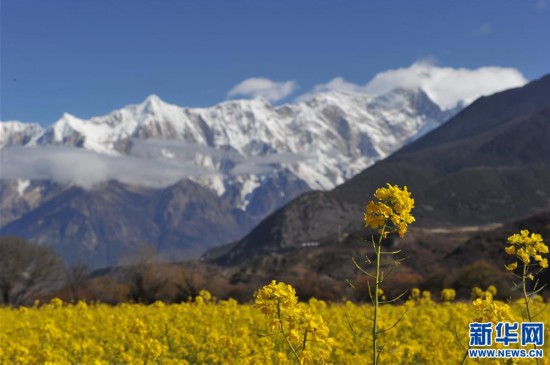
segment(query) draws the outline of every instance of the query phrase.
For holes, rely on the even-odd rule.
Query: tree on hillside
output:
[[[71,266],[66,268],[65,273],[65,282],[71,294],[72,301],[76,302],[80,299],[79,294],[79,290],[84,288],[87,280],[90,275],[90,270],[88,266],[84,264]]]
[[[0,292],[2,303],[6,305],[19,305],[31,302],[42,292],[53,289],[59,284],[63,278],[63,264],[60,258],[48,247],[40,246],[33,244],[22,238],[10,236],[0,237]]]
[[[181,266],[174,277],[174,284],[176,291],[174,300],[177,302],[182,302],[194,298],[199,295],[200,290],[204,288],[205,284],[204,279],[204,273],[199,273],[197,269],[193,270],[189,270]]]
[[[159,293],[168,283],[168,279],[165,274],[164,270],[160,270],[163,262],[155,248],[149,245],[140,245],[127,257],[123,261],[123,266],[125,267],[126,275],[125,281],[129,287],[129,299],[134,302],[144,303],[148,304],[153,302],[158,299],[157,297]]]

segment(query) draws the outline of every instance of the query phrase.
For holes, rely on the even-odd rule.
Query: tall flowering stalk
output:
[[[383,292],[381,285],[384,279],[384,273],[381,269],[381,255],[397,255],[401,251],[382,251],[382,240],[392,233],[398,233],[399,237],[404,237],[407,231],[408,225],[415,221],[414,217],[411,215],[411,211],[414,206],[414,200],[405,186],[402,190],[396,185],[392,185],[388,183],[386,187],[378,188],[374,195],[377,201],[370,201],[367,206],[364,216],[365,226],[378,230],[379,236],[377,242],[372,235],[371,240],[375,255],[375,269],[374,274],[368,272],[362,268],[354,261],[355,265],[363,272],[369,276],[374,280],[374,291],[369,286],[369,294],[374,306],[374,314],[372,320],[372,340],[373,362],[374,365],[378,364],[379,359],[382,349],[378,345],[378,340],[379,334],[393,328],[397,323],[387,329],[381,330],[378,329],[379,312],[379,306],[382,302],[379,294]],[[399,264],[399,260],[395,260],[393,269]],[[404,293],[403,294],[389,301],[394,301],[400,298]],[[367,263],[371,262],[367,257]]]
[[[542,290],[546,286],[538,287],[538,280],[533,284],[533,288],[530,293],[527,288],[527,280],[534,281],[537,274],[548,267],[548,259],[543,256],[549,252],[549,247],[544,243],[541,234],[531,233],[527,230],[521,230],[519,234],[514,234],[508,237],[507,241],[510,245],[505,248],[505,252],[510,255],[514,255],[517,260],[510,264],[504,267],[509,271],[511,271],[514,276],[520,280],[520,283],[514,282],[515,287],[521,287],[525,308],[525,313],[522,313],[522,317],[526,317],[530,323],[536,315],[531,314],[530,304],[531,297]],[[520,263],[520,274],[513,273],[518,267],[518,263]],[[537,364],[539,363],[537,358]]]

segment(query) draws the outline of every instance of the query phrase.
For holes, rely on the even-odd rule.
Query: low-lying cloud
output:
[[[109,156],[80,148],[56,146],[32,147],[13,146],[2,150],[2,179],[27,179],[31,180],[44,179],[49,179],[62,183],[71,182],[86,188],[90,188],[99,183],[111,180],[115,180],[125,183],[153,187],[165,187],[173,184],[182,179],[192,178],[215,173],[211,170],[185,162],[166,159],[150,159],[131,156]]]
[[[265,78],[249,78],[236,85],[228,92],[227,97],[243,96],[244,97],[262,97],[271,102],[275,102],[288,96],[294,92],[297,87],[296,82],[292,81],[278,82]]]
[[[129,155],[114,156],[99,153],[81,148],[58,146],[29,147],[13,146],[1,150],[1,178],[9,180],[21,179],[38,180],[47,179],[62,183],[70,182],[88,189],[99,183],[111,180],[115,180],[128,184],[159,188],[170,186],[183,179],[191,179],[211,176],[223,173],[234,175],[259,174],[266,174],[281,168],[281,164],[288,164],[301,161],[309,157],[303,154],[285,153],[246,157],[234,150],[222,150],[207,146],[186,143],[182,141],[153,140],[134,140]],[[230,167],[229,171],[219,171],[214,167],[203,167],[198,161],[206,157],[211,159],[214,164],[224,161]]]
[[[429,97],[443,109],[452,109],[459,103],[469,104],[479,97],[489,95],[506,89],[523,86],[528,82],[517,69],[493,66],[475,69],[440,67],[429,61],[419,61],[408,67],[381,72],[365,85],[359,85],[346,81],[342,77],[337,77],[325,84],[318,85],[313,89],[313,93],[334,90],[381,95],[397,88],[421,88],[427,93]],[[308,97],[306,93],[300,100]]]
[[[261,156],[255,156],[240,160],[231,170],[230,173],[234,175],[265,174],[279,169],[281,165],[294,163],[306,160],[312,158],[312,156],[300,153],[281,153],[277,154],[272,154]]]

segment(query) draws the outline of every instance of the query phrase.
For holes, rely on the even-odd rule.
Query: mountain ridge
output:
[[[175,140],[219,149],[229,146],[244,158],[272,154],[306,152],[313,154],[320,165],[321,172],[310,169],[307,162],[295,167],[290,162],[288,168],[313,189],[329,189],[344,181],[375,161],[386,156],[405,143],[416,137],[417,132],[424,133],[446,121],[452,112],[443,112],[419,89],[409,91],[399,90],[376,97],[355,93],[327,92],[316,95],[305,102],[274,107],[263,99],[228,101],[209,108],[183,108],[162,102],[157,96],[151,95],[141,104],[127,106],[101,117],[94,117],[86,121],[66,113],[55,123],[41,132],[35,128],[27,128],[33,137],[12,137],[17,133],[23,133],[20,122],[16,131],[10,133],[10,125],[2,122],[3,133],[0,139],[0,146],[5,148],[16,143],[28,146],[61,145],[82,148],[103,154],[116,155],[128,154],[128,144],[133,139],[147,140],[152,138]],[[222,162],[206,155],[204,160],[195,162],[217,170]],[[219,186],[220,182],[213,179],[200,183],[222,194],[224,189]],[[382,105],[389,99],[394,103],[390,107]],[[412,106],[423,111],[417,114]],[[387,138],[381,142],[382,135]]]

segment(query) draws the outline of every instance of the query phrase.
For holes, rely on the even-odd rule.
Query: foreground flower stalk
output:
[[[377,189],[374,195],[377,201],[370,201],[367,207],[364,216],[365,226],[374,229],[378,229],[379,236],[377,242],[371,237],[375,258],[375,271],[373,275],[362,268],[354,261],[355,265],[363,272],[369,276],[374,280],[374,291],[372,292],[369,286],[369,294],[374,306],[374,312],[372,320],[372,338],[373,364],[378,365],[383,348],[379,346],[378,341],[380,333],[387,331],[396,326],[399,320],[391,326],[383,330],[378,330],[380,304],[398,300],[404,293],[392,300],[388,301],[380,297],[383,293],[381,286],[384,279],[384,273],[381,269],[381,255],[397,255],[401,251],[382,251],[382,242],[390,233],[398,233],[399,237],[404,237],[409,225],[415,221],[414,217],[411,215],[411,211],[414,206],[414,200],[410,195],[406,186],[402,189],[395,185],[387,184],[388,188],[381,188]],[[401,261],[394,259],[394,265],[389,274],[393,271]],[[367,259],[367,264],[371,261]]]
[[[529,322],[532,322],[536,315],[532,314],[530,306],[531,297],[535,295],[544,289],[545,285],[538,287],[538,281],[535,280],[535,276],[548,267],[548,259],[543,256],[549,252],[548,246],[544,243],[541,234],[531,233],[527,230],[521,230],[519,234],[514,234],[508,237],[507,242],[511,245],[505,248],[505,252],[510,255],[514,255],[518,260],[504,267],[521,281],[521,287],[525,309],[525,314]],[[527,282],[528,280],[535,281],[531,292],[527,290]],[[512,272],[518,268],[518,262],[522,263],[521,274],[519,275]],[[514,282],[514,285],[518,286],[520,285]],[[539,364],[539,360],[536,358],[537,364]],[[538,347],[533,345],[535,349]]]
[[[277,303],[277,317],[281,331],[282,336],[285,340],[298,363],[301,363],[301,360],[296,351],[296,350],[290,341],[287,334],[285,333],[283,323],[283,319],[281,313],[281,309],[280,300],[278,300]],[[304,340],[303,347],[305,348],[307,332],[307,329],[304,336]]]

